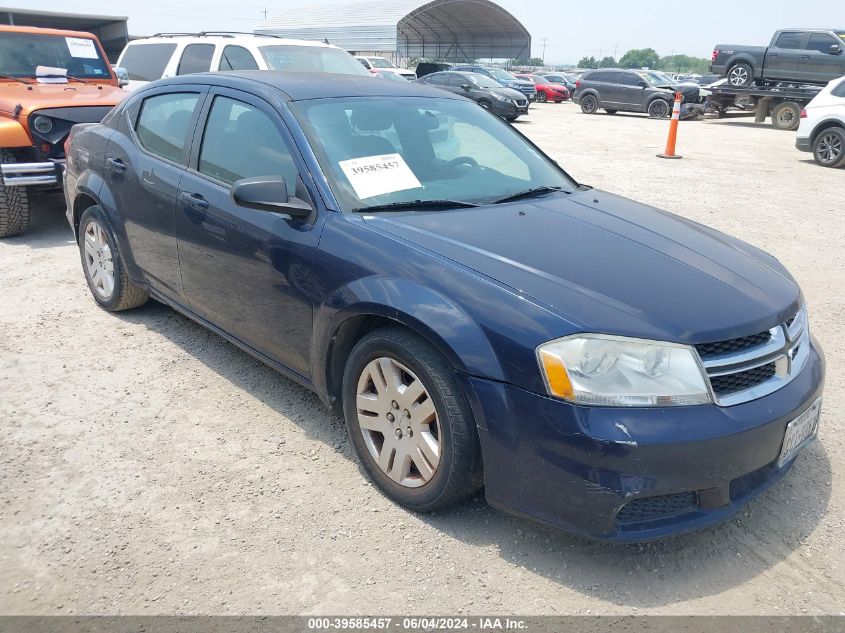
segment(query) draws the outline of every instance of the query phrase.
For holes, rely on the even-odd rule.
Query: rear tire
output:
[[[771,114],[772,126],[779,130],[794,131],[799,127],[800,121],[800,114],[801,108],[798,103],[786,101],[779,104],[773,109]]]
[[[750,85],[754,81],[752,68],[747,62],[738,62],[729,68],[727,75],[728,84],[734,87],[742,87]]]
[[[614,109],[605,109],[605,112],[609,115],[613,115],[617,114],[618,111]]]
[[[814,159],[817,164],[826,167],[836,167],[845,166],[845,128],[837,127],[833,127],[822,130],[815,138],[812,146]]]
[[[539,103],[544,103],[546,102],[548,98],[545,92],[539,91],[538,92],[536,96],[536,102]]]
[[[448,506],[476,492],[483,483],[479,441],[474,419],[455,372],[440,353],[418,335],[401,328],[388,327],[375,330],[361,339],[352,350],[344,370],[342,393],[345,419],[352,444],[365,472],[384,494],[395,502],[417,512],[429,512]]]
[[[27,188],[23,186],[6,186],[0,182],[0,238],[10,237],[25,233],[29,226],[30,217]],[[16,154],[9,150],[3,149],[0,153],[0,164],[18,163]]]
[[[588,114],[595,114],[598,109],[598,101],[596,97],[591,94],[583,96],[580,100],[580,105],[583,113]]]
[[[91,293],[98,305],[110,312],[123,311],[143,305],[149,298],[148,293],[129,279],[113,233],[104,213],[98,205],[85,210],[80,220],[78,241],[83,270]]]

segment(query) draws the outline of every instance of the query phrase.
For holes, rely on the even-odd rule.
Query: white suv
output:
[[[802,151],[811,151],[817,164],[828,167],[838,167],[845,166],[845,76],[829,83],[802,111],[796,139],[796,148]]]
[[[415,73],[408,69],[396,66],[386,58],[382,57],[356,56],[356,59],[368,70],[373,74],[388,73],[399,75],[409,80],[415,80],[417,77]]]
[[[311,72],[324,72],[359,75],[369,75],[348,51],[321,42],[285,39],[269,35],[242,34],[225,32],[203,32],[195,34],[160,34],[130,41],[119,57],[117,67],[127,69],[129,82],[126,89],[132,90],[157,79],[198,72],[236,70],[285,70]]]

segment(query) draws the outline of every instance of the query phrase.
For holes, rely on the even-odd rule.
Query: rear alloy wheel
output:
[[[780,130],[793,131],[799,127],[800,121],[800,115],[801,107],[796,103],[787,101],[779,104],[772,110],[771,117],[773,127]]]
[[[727,75],[728,82],[731,86],[738,87],[748,86],[752,83],[753,77],[753,71],[750,65],[744,62],[740,62],[731,67]]]
[[[651,118],[662,119],[668,117],[671,111],[668,102],[661,98],[658,98],[651,102],[648,107],[648,113]]]
[[[536,101],[539,103],[544,103],[546,102],[548,98],[545,92],[539,91],[538,92],[536,96]]]
[[[442,508],[475,492],[482,485],[480,453],[477,432],[472,414],[454,371],[440,354],[416,334],[399,328],[386,328],[373,331],[359,341],[349,356],[343,378],[343,397],[344,413],[352,444],[366,472],[378,487],[394,501],[413,510],[425,512]]]
[[[148,293],[129,279],[112,233],[102,209],[98,206],[93,206],[85,211],[81,218],[79,228],[79,249],[85,275],[91,293],[98,304],[106,310],[113,312],[130,309],[144,304],[149,298]]]
[[[813,143],[813,153],[815,161],[820,165],[827,167],[835,167],[845,165],[845,129],[836,127],[826,129],[819,133]]]
[[[490,110],[491,106],[490,102],[489,102],[485,100],[481,100],[477,102],[480,106],[486,110]]]
[[[595,114],[598,109],[598,102],[597,98],[593,95],[586,95],[581,98],[580,102],[581,108],[583,113],[590,114]]]

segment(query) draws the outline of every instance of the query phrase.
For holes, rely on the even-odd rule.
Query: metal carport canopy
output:
[[[435,59],[450,61],[467,61],[490,58],[527,60],[530,56],[531,35],[515,17],[498,5],[488,0],[436,0],[422,5],[418,0],[373,0],[365,2],[302,7],[285,11],[275,15],[255,29],[258,33],[270,33],[291,38],[324,40],[351,51],[393,51],[403,58]]]

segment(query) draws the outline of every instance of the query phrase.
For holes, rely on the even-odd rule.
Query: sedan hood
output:
[[[491,88],[490,92],[506,97],[513,99],[525,100],[525,95],[517,90],[509,88]]]
[[[728,339],[759,332],[786,320],[796,312],[802,299],[797,284],[777,260],[756,248],[704,226],[612,194],[591,190],[475,209],[366,216],[367,224],[452,260],[502,284],[565,318],[580,330],[690,343]]]

